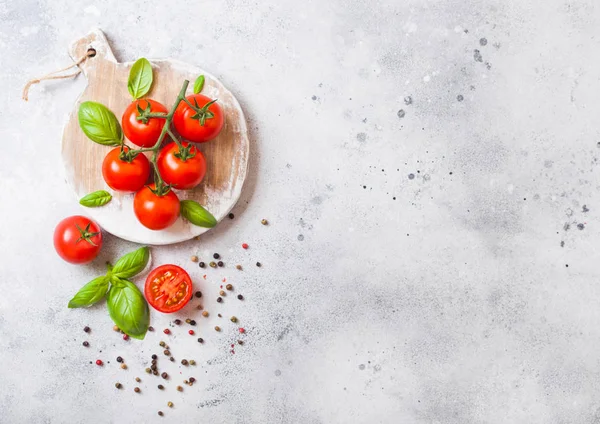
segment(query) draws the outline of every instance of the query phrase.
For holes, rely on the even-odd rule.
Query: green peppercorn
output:
[[[147,368],[145,369],[146,373],[150,374],[152,371],[150,368]]]
[[[184,321],[189,324],[191,322],[191,318],[190,320],[189,318]]]
[[[137,382],[141,382],[141,379],[138,377],[136,377],[135,380]]]
[[[268,223],[269,222],[265,219],[262,219],[261,222],[262,225],[267,225]]]
[[[173,402],[170,401],[166,404],[170,407],[173,407]]]
[[[234,316],[232,316],[230,319],[231,322],[235,323],[239,320]]]
[[[164,341],[160,341],[159,345],[162,347],[165,347],[166,343]]]
[[[217,267],[217,264],[213,261],[212,261],[209,263],[210,267],[215,268]]]
[[[191,360],[190,359],[189,364],[193,366],[196,365],[196,361],[195,360]]]
[[[115,386],[117,389],[121,389],[122,388],[122,384],[118,382],[115,384]]]

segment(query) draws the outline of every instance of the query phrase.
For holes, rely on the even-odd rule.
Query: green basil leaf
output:
[[[79,108],[78,115],[79,124],[85,135],[93,141],[100,144],[110,146],[115,146],[121,144],[123,137],[121,127],[114,113],[105,106],[99,103],[90,101],[82,102]]]
[[[82,205],[88,207],[99,207],[104,205],[108,203],[112,199],[112,195],[106,191],[100,190],[89,194],[81,198],[79,202]]]
[[[182,216],[186,219],[191,223],[197,226],[208,228],[213,228],[217,223],[215,217],[197,202],[190,200],[184,200],[180,202],[181,208],[180,212]]]
[[[112,269],[112,274],[110,275],[120,278],[130,278],[140,273],[145,268],[148,263],[150,256],[149,247],[143,247],[133,252],[131,252],[123,256],[117,261]]]
[[[114,284],[109,291],[108,295],[107,304],[110,317],[119,328],[125,333],[131,337],[142,340],[144,338],[148,328],[150,318],[148,305],[144,297],[138,288],[134,284],[127,280],[121,280],[117,279],[118,284]]]
[[[204,75],[200,75],[195,81],[193,90],[194,94],[197,94],[201,92],[204,86],[205,80],[205,79]]]
[[[153,80],[153,71],[150,62],[144,58],[139,58],[133,65],[129,73],[128,86],[128,91],[134,99],[138,99],[149,93]]]
[[[104,298],[109,286],[109,278],[105,276],[101,276],[96,278],[83,286],[69,302],[68,308],[77,308],[91,305]]]

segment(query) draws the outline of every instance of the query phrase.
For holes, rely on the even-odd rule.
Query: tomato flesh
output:
[[[188,303],[192,296],[192,283],[189,274],[179,266],[168,264],[154,269],[147,278],[145,285],[145,296],[150,305],[155,309],[164,313],[170,313],[175,312],[181,309]]]

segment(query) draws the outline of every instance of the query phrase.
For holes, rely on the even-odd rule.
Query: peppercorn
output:
[[[174,323],[177,325],[180,325],[181,324],[181,320],[180,319],[176,319],[175,321],[174,319]]]
[[[193,383],[197,380],[193,377],[190,377],[189,380],[190,383]]]
[[[118,382],[115,384],[115,386],[117,389],[121,389],[122,388],[122,384]]]
[[[196,361],[195,360],[191,360],[190,359],[189,364],[193,366],[196,365]]]
[[[166,335],[170,334],[170,330],[169,329],[165,329],[163,330],[164,334],[168,334]]]
[[[197,310],[203,310],[203,306],[201,305],[199,305],[195,308],[197,308]]]
[[[84,347],[89,347],[89,342],[87,341],[85,341],[82,343]]]
[[[196,340],[200,343],[203,343],[204,339],[203,341],[203,338],[199,338]]]
[[[161,416],[165,415],[164,414],[162,411],[158,411],[158,415]]]
[[[228,216],[229,219],[234,219],[234,214],[233,213],[229,213]]]
[[[238,264],[237,266],[236,264],[236,269],[241,271],[242,270],[242,266]]]
[[[222,290],[219,291],[220,296],[226,296],[226,292]]]
[[[217,266],[215,262],[213,261],[212,261],[209,263],[210,267],[215,268]]]
[[[261,267],[261,263],[260,262],[256,262],[256,266],[259,267]]]
[[[168,378],[168,374],[165,372],[164,371],[161,375],[161,376],[163,379],[167,379]]]
[[[238,321],[236,317],[234,316],[233,315],[230,319],[231,322],[236,323]]]
[[[116,325],[114,325],[113,328],[113,330],[118,332],[119,331],[120,331],[119,327]]]
[[[242,294],[238,294],[237,297],[239,300],[243,300],[244,298]]]
[[[153,332],[154,330],[155,329],[151,326],[149,326],[148,329],[148,331]]]
[[[126,334],[123,335],[123,340],[127,340],[125,341],[129,340],[129,336]]]
[[[121,366],[121,369],[125,369],[123,370],[127,369],[127,366],[124,362]]]
[[[135,387],[134,390],[134,392],[139,393],[140,393],[140,388],[139,387]]]
[[[223,316],[219,313],[218,316],[220,318]]]
[[[96,365],[101,366],[103,365],[103,361],[99,359],[97,360],[96,361]]]
[[[239,328],[239,333],[243,333],[241,334],[245,333],[245,329],[243,328]]]
[[[137,382],[141,382],[141,379],[138,377],[136,377],[135,380]]]
[[[233,290],[233,286],[231,284],[227,284],[226,287],[226,289],[230,291]]]
[[[183,387],[181,386],[177,386],[177,391],[181,391],[179,392],[183,391]]]
[[[146,368],[145,371],[145,372],[149,374],[153,371],[149,368]]]
[[[123,358],[120,356],[119,355],[116,359],[118,363],[122,363],[123,362]]]
[[[174,357],[171,357],[169,358],[171,362],[174,362]]]
[[[265,219],[262,219],[261,222],[262,225],[267,225],[268,223],[269,222]]]
[[[90,328],[89,326],[85,326],[83,329],[84,332],[88,333],[90,332]]]
[[[201,291],[196,291],[195,293],[195,297],[197,298],[201,298],[202,296],[202,295]]]
[[[243,345],[245,343],[241,340],[239,340],[236,342],[240,345]]]
[[[222,298],[220,297],[218,297],[217,300],[218,303],[221,303],[222,302]]]
[[[152,364],[150,368],[152,370],[150,371],[154,371],[157,370],[157,366],[156,364]]]
[[[184,380],[183,383],[187,385],[189,384],[189,381],[188,380]]]
[[[188,365],[188,361],[185,359],[184,358],[181,362],[182,365]]]
[[[203,311],[202,314],[203,317],[207,317],[209,316],[209,312],[207,311]]]
[[[191,257],[191,261],[194,262],[198,262],[198,256],[194,256],[196,255],[192,256]]]
[[[195,320],[191,320],[190,323],[190,325],[195,326],[196,325],[196,321]]]
[[[220,257],[221,256],[217,253],[214,253],[213,256],[214,259],[219,259]]]
[[[170,407],[173,407],[173,403],[170,401],[166,404]]]
[[[195,334],[194,330],[190,330],[187,332],[191,335],[194,335]]]
[[[216,326],[214,327],[215,331],[220,332],[221,330],[219,326]]]
[[[152,354],[151,358],[154,360],[157,360],[158,356],[156,354]]]
[[[199,262],[199,267],[201,268],[205,268],[205,262]]]
[[[217,265],[220,267],[223,267],[224,265],[225,264],[221,261],[218,261]]]
[[[169,350],[164,350],[164,352],[163,352],[165,356],[170,356],[171,354]]]
[[[165,343],[166,342],[162,341],[158,344],[162,347],[165,347]]]
[[[188,324],[190,324],[191,320],[190,318],[189,318],[184,321]]]
[[[158,375],[158,370],[154,369],[156,370],[152,370],[152,374],[156,376]]]
[[[157,387],[159,388],[157,389],[164,390],[164,386],[161,384],[160,383]]]
[[[249,245],[247,243],[243,243],[242,246],[243,249],[248,249]]]

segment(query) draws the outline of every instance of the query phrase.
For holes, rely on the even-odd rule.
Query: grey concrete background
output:
[[[600,423],[600,288],[598,278],[599,145],[598,114],[600,47],[600,10],[594,0],[522,0],[232,1],[126,2],[120,1],[25,0],[0,2],[0,182],[0,338],[0,422],[9,423],[445,423]],[[105,30],[120,61],[146,57],[170,57],[198,64],[219,77],[239,97],[252,130],[251,172],[234,220],[225,222],[200,241],[153,249],[154,264],[177,263],[189,270],[212,316],[204,321],[191,306],[177,316],[198,318],[197,333],[207,340],[202,347],[181,328],[167,339],[177,358],[195,358],[199,364],[191,370],[161,359],[160,366],[173,376],[164,393],[142,372],[164,335],[157,331],[142,342],[125,342],[113,331],[104,305],[76,311],[65,308],[71,295],[110,261],[136,246],[109,236],[99,259],[89,266],[71,266],[60,261],[52,249],[52,229],[61,218],[81,211],[64,180],[59,141],[64,120],[85,83],[82,78],[33,87],[29,104],[19,100],[24,81],[68,64],[67,45],[96,25]],[[205,258],[217,250],[225,258],[225,269],[203,273],[188,260],[193,253]],[[242,303],[229,296],[218,308],[215,299],[221,277],[227,277],[247,299]],[[227,318],[234,313],[248,332],[233,356],[228,345],[240,338]],[[199,381],[179,394],[173,387],[192,374]],[[153,315],[153,326],[162,330],[172,317]],[[125,357],[129,370],[118,369],[116,355]],[[88,362],[98,358],[111,362],[100,369]],[[134,394],[135,376],[141,376],[141,394]],[[235,272],[234,263],[244,264],[245,272]],[[272,225],[261,227],[260,218],[268,218]],[[211,327],[223,325],[219,335]]]

